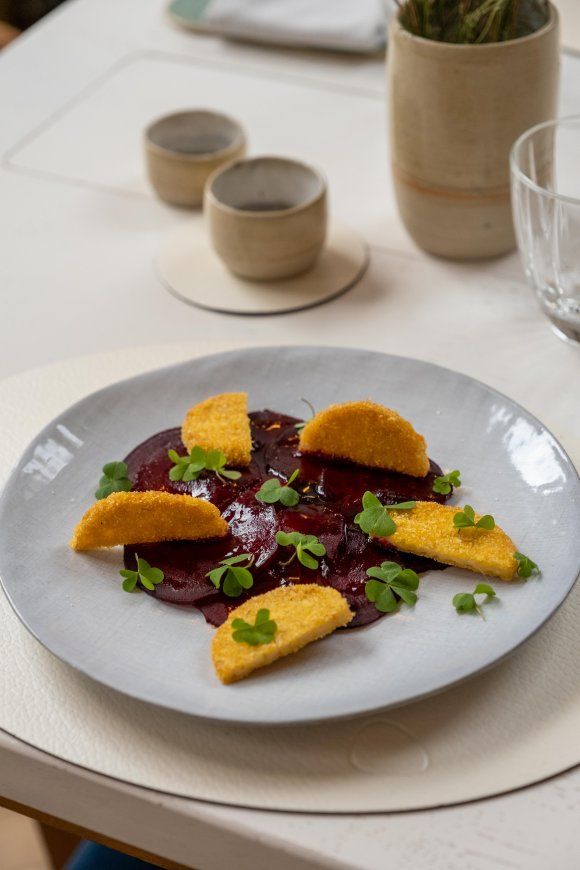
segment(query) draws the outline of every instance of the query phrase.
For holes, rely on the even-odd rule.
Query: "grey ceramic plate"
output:
[[[191,714],[234,722],[270,724],[308,722],[354,715],[398,705],[444,689],[496,663],[529,638],[560,605],[573,584],[580,566],[580,486],[577,474],[559,444],[537,420],[507,398],[462,375],[418,361],[362,351],[327,348],[274,348],[241,351],[203,358],[124,381],[89,396],[54,420],[26,451],[6,486],[0,505],[0,576],[12,605],[28,629],[58,657],[89,676],[128,695]],[[268,407],[301,416],[300,396],[307,396],[319,409],[332,402],[371,397],[400,411],[426,436],[430,453],[445,469],[461,468],[464,485],[453,500],[493,514],[522,550],[542,566],[542,577],[523,583],[493,582],[500,598],[486,608],[487,619],[455,613],[450,600],[456,592],[473,590],[476,576],[453,568],[423,576],[418,604],[361,629],[336,634],[232,687],[222,687],[213,673],[209,651],[212,630],[197,612],[166,605],[144,594],[128,595],[120,587],[121,550],[77,555],[66,546],[73,526],[91,503],[102,464],[123,455],[153,432],[179,424],[187,408],[207,395],[227,390],[248,390],[252,409]]]

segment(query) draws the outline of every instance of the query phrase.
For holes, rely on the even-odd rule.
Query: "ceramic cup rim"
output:
[[[230,115],[210,109],[198,108],[200,109],[185,109],[176,111],[159,116],[151,121],[144,130],[144,139],[147,149],[169,159],[189,162],[195,164],[202,164],[216,159],[225,158],[234,153],[247,142],[243,126]],[[206,116],[216,120],[229,122],[235,130],[234,139],[227,145],[217,149],[203,152],[191,153],[180,151],[171,147],[158,144],[151,139],[151,135],[155,127],[184,116]]]
[[[237,158],[218,168],[211,174],[206,183],[204,197],[207,203],[223,212],[232,215],[254,220],[258,220],[282,218],[305,210],[326,198],[328,185],[324,173],[316,167],[299,159],[266,154],[257,156]],[[257,211],[240,208],[229,205],[221,200],[214,191],[214,184],[220,176],[242,164],[268,162],[296,166],[306,170],[319,182],[319,190],[309,198],[295,205],[282,209]]]
[[[552,1],[548,0],[548,20],[539,29],[523,36],[498,42],[480,43],[455,43],[429,39],[412,33],[403,26],[400,20],[400,12],[393,16],[391,26],[392,30],[396,31],[396,35],[421,45],[431,48],[434,52],[447,50],[462,53],[469,51],[477,51],[478,53],[507,50],[511,47],[518,46],[540,38],[545,35],[559,25],[560,16],[557,8]]]

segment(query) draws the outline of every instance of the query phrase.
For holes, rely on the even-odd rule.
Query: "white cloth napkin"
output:
[[[277,44],[357,52],[372,52],[380,50],[385,44],[387,19],[392,13],[392,6],[384,0],[210,0],[203,14],[203,27],[227,36]]]

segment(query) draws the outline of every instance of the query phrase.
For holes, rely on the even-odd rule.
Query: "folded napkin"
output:
[[[171,7],[173,13],[191,26],[230,37],[274,44],[368,53],[378,51],[385,46],[387,19],[392,12],[392,5],[382,0],[200,0],[175,0]]]

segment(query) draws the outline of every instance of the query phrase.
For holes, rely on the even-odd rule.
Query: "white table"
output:
[[[390,192],[383,134],[383,69],[382,62],[234,45],[182,33],[163,20],[160,0],[76,0],[65,5],[0,56],[0,269],[2,304],[0,323],[0,376],[73,356],[132,345],[194,339],[353,344],[429,358],[481,377],[481,346],[486,347],[485,379],[535,409],[536,396],[577,376],[578,352],[553,338],[526,288],[516,256],[480,265],[458,265],[432,260],[415,249],[400,226]],[[167,295],[156,278],[151,263],[163,234],[184,217],[150,198],[141,188],[137,129],[135,133],[135,175],[124,188],[109,184],[114,169],[101,160],[110,135],[126,136],[124,114],[118,110],[113,128],[102,127],[102,150],[82,109],[106,87],[133,87],[126,75],[154,64],[162,77],[182,68],[184,78],[196,70],[209,81],[202,97],[192,92],[191,105],[226,99],[228,88],[242,106],[254,94],[258,103],[273,85],[292,103],[293,117],[281,119],[247,109],[254,150],[274,147],[321,162],[329,174],[333,211],[356,227],[371,244],[372,266],[358,288],[327,307],[277,318],[226,317],[190,308]],[[205,870],[237,866],[242,868],[351,867],[403,870],[484,870],[495,867],[564,870],[580,866],[580,836],[577,823],[580,770],[508,796],[450,809],[390,815],[328,817],[232,809],[163,796],[97,776],[43,754],[0,732],[0,794],[3,800],[32,809],[175,862]],[[563,61],[562,111],[580,113],[580,59],[569,55]],[[558,396],[549,423],[571,448],[578,437],[575,403]],[[523,376],[511,376],[520,348],[542,364],[543,381],[535,392]],[[439,347],[425,339],[435,331],[443,337]],[[342,111],[345,135],[337,135]],[[316,118],[333,109],[323,125]],[[73,179],[61,168],[74,167]]]

